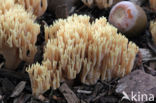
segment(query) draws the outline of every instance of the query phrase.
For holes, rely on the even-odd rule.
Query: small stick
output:
[[[79,89],[78,88],[77,93],[90,94],[93,92],[91,91],[81,90]]]

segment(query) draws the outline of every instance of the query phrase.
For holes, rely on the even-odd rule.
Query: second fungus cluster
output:
[[[74,15],[64,19],[65,20],[61,19],[57,20],[53,25],[49,27],[44,27],[46,28],[45,32],[47,43],[44,50],[44,59],[42,64],[34,64],[26,69],[29,74],[34,95],[39,95],[47,90],[51,87],[54,89],[58,88],[63,80],[68,80],[75,79],[78,74],[80,75],[80,79],[82,83],[90,85],[96,83],[98,79],[110,81],[113,78],[118,77],[122,77],[127,74],[132,70],[135,58],[138,51],[138,47],[133,43],[128,41],[126,37],[122,35],[117,33],[117,29],[109,24],[106,19],[107,18],[102,17],[94,22],[90,23],[90,16]]]

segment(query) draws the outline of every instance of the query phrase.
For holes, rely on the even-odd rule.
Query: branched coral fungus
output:
[[[81,0],[86,6],[91,7],[95,5],[99,8],[101,9],[110,7],[114,4],[122,0]]]
[[[150,25],[150,29],[152,36],[152,38],[155,44],[156,44],[156,21],[151,21]]]
[[[14,1],[12,0],[1,0],[0,3],[0,14],[3,14],[7,11],[14,6]]]
[[[130,72],[131,72],[134,63],[135,57],[138,51],[138,47],[133,43],[128,41],[125,37],[120,34],[117,34],[117,29],[109,24],[105,18],[103,17],[97,20],[91,24],[89,21],[91,19],[87,16],[81,16],[73,15],[64,20],[60,20],[56,21],[54,25],[46,29],[46,39],[48,39],[45,49],[44,58],[42,65],[40,66],[36,64],[28,68],[27,70],[30,76],[32,86],[34,95],[38,95],[46,90],[39,89],[45,83],[55,89],[59,87],[59,83],[65,79],[75,79],[78,73],[80,77],[82,83],[87,84],[95,84],[99,79],[104,80],[110,80],[116,77],[122,77]],[[40,82],[39,86],[33,86]],[[40,76],[39,74],[40,71]],[[38,81],[36,82],[33,81]]]
[[[4,57],[6,61],[6,62],[5,66],[8,68],[14,68],[14,70],[17,66],[22,60],[27,62],[32,63],[36,52],[36,48],[35,44],[37,40],[37,35],[38,35],[40,31],[40,27],[38,24],[34,23],[35,19],[35,15],[34,17],[31,13],[26,12],[24,8],[22,6],[18,5],[16,5],[6,12],[5,13],[5,14],[0,16],[0,55],[1,53]]]
[[[15,0],[15,4],[16,3],[20,4],[24,6],[26,10],[31,11],[37,16],[39,16],[43,15],[47,8],[47,0]]]

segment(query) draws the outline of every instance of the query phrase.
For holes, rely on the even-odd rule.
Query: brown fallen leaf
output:
[[[26,82],[25,81],[21,81],[15,88],[12,93],[10,97],[15,97],[19,95],[20,95],[20,94],[23,90],[25,88]]]

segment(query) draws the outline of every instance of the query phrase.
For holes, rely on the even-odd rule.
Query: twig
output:
[[[91,91],[82,90],[78,89],[77,92],[80,93],[87,94],[91,94],[93,92]]]

